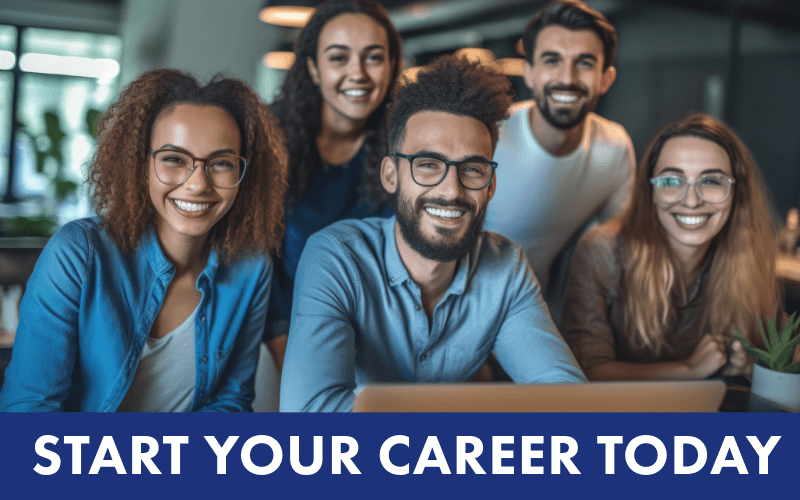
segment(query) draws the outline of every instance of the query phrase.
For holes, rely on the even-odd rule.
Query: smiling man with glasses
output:
[[[355,391],[372,382],[457,382],[470,380],[493,351],[503,368],[518,383],[566,383],[586,381],[550,317],[523,250],[509,240],[481,230],[487,205],[494,195],[498,165],[491,160],[498,136],[498,122],[506,117],[512,92],[505,76],[460,58],[442,57],[417,74],[416,82],[404,81],[394,96],[388,132],[391,155],[383,159],[381,174],[382,185],[393,195],[396,218],[339,222],[313,235],[302,255],[296,280],[291,326],[281,386],[281,411],[347,411],[353,408]]]

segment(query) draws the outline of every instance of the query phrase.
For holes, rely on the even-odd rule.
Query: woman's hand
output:
[[[753,364],[754,360],[751,356],[747,354],[739,340],[734,340],[730,346],[730,352],[728,356],[728,362],[722,370],[722,375],[727,376],[735,376],[742,375],[748,378],[752,377]]]
[[[701,340],[693,352],[685,362],[692,378],[699,379],[704,379],[714,374],[727,363],[728,359],[724,338],[718,335],[706,334]]]

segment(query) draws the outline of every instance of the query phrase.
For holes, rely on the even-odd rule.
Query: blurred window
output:
[[[13,94],[13,76],[10,70],[16,65],[16,50],[17,28],[13,26],[6,26],[0,25],[0,198],[4,195],[7,189],[8,179],[8,164],[12,123],[11,115]]]
[[[91,210],[87,194],[83,186],[86,175],[86,166],[94,150],[96,126],[100,115],[111,104],[117,89],[121,43],[120,37],[104,34],[0,25],[0,100],[3,104],[0,119],[0,195],[5,202],[26,206],[25,215],[57,215],[60,223],[89,214]],[[10,68],[3,65],[5,60],[13,61]],[[13,157],[13,168],[9,168],[9,157]],[[10,119],[15,106],[16,120]]]

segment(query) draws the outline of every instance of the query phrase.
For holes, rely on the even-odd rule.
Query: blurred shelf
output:
[[[800,258],[792,255],[782,254],[776,258],[776,274],[778,278],[786,281],[790,281],[800,285]]]

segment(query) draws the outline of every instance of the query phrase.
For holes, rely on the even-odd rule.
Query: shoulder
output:
[[[610,220],[603,224],[592,228],[586,231],[579,240],[579,245],[586,247],[592,247],[609,249],[613,249],[621,244],[619,223],[615,220]]]
[[[617,263],[622,259],[623,249],[622,241],[619,235],[619,223],[613,219],[601,225],[593,228],[585,232],[579,240],[575,253],[574,259],[578,262],[582,262],[594,268],[598,268],[613,269],[618,267]]]
[[[227,265],[232,272],[240,274],[244,276],[271,274],[273,263],[271,256],[269,254],[257,253],[249,253],[231,262]]]
[[[37,261],[32,278],[35,282],[46,275],[56,282],[67,283],[78,283],[85,280],[95,261],[106,253],[102,245],[103,237],[111,241],[100,226],[98,218],[91,218],[72,221],[64,225],[50,238]]]
[[[107,234],[100,226],[100,220],[96,217],[92,217],[69,222],[60,228],[48,241],[47,248],[52,251],[56,251],[61,254],[86,254],[91,251],[95,251],[96,247],[100,246],[106,239],[109,243],[111,240]]]
[[[533,104],[532,100],[515,103],[510,109],[510,115],[508,119],[500,123],[500,133],[501,137],[506,138],[519,134],[522,131],[529,130],[528,115],[530,109]]]
[[[349,219],[338,221],[315,233],[309,239],[308,244],[325,245],[336,247],[357,247],[365,245],[369,246],[373,246],[379,241],[383,241],[383,225],[388,219],[374,217],[362,219]]]
[[[587,114],[587,132],[591,134],[593,143],[602,143],[625,148],[632,146],[632,142],[628,133],[622,125],[602,117],[594,113]]]
[[[500,122],[498,143],[494,155],[495,161],[517,163],[520,159],[524,159],[526,163],[531,163],[528,158],[532,154],[537,154],[542,151],[532,134],[529,119],[529,111],[534,101],[524,101],[515,104],[508,120]]]
[[[520,246],[508,238],[500,234],[489,231],[483,231],[480,250],[482,254],[485,253],[508,259],[514,259],[525,253]]]
[[[517,244],[508,238],[499,234],[488,231],[483,231],[480,243],[476,265],[479,267],[479,272],[490,272],[494,274],[498,274],[505,275],[509,278],[515,275],[525,274],[528,272],[532,272],[525,253],[523,249]]]

